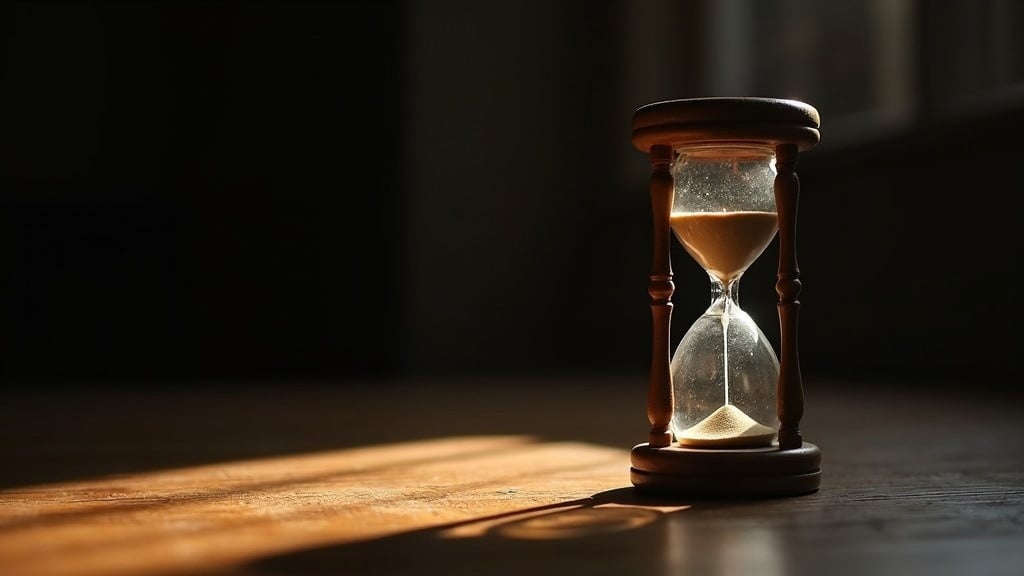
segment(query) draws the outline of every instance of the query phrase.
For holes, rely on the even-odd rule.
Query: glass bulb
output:
[[[738,304],[739,278],[773,240],[778,226],[773,187],[775,171],[773,150],[762,146],[700,146],[680,150],[673,165],[674,197],[671,224],[674,235],[692,258],[708,273],[712,284],[712,304],[690,327],[674,352],[671,363],[675,402],[671,428],[677,441],[684,446],[702,448],[741,448],[771,445],[777,429],[775,402],[779,365],[775,351],[759,327]]]

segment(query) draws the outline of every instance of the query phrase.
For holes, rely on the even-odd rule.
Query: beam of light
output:
[[[529,436],[463,436],[223,463],[0,490],[0,563],[11,575],[136,575],[229,568],[280,554],[376,539],[419,530],[436,529],[440,537],[466,537],[485,534],[514,538],[566,538],[601,531],[625,530],[648,524],[662,510],[600,500],[593,496],[629,486],[627,451],[575,442],[545,442]]]

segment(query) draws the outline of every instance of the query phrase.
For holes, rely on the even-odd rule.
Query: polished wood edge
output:
[[[635,111],[632,120],[633,129],[669,123],[731,121],[754,122],[778,124],[789,124],[814,128],[820,128],[820,115],[814,107],[804,102],[792,99],[760,97],[702,97],[659,101],[643,105]]]
[[[691,499],[720,498],[734,499],[753,498],[765,498],[806,495],[818,491],[821,483],[820,470],[804,474],[747,477],[730,475],[710,476],[681,476],[648,472],[631,468],[630,475],[632,484],[638,491],[662,496]]]
[[[815,128],[790,124],[774,124],[725,121],[693,122],[681,123],[675,122],[634,128],[632,132],[632,142],[635,148],[646,153],[655,145],[668,145],[675,148],[707,144],[720,145],[724,143],[741,143],[756,144],[770,147],[788,143],[796,144],[800,151],[806,150],[816,145],[820,140],[820,132]]]
[[[805,441],[800,448],[784,450],[776,444],[771,447],[739,449],[707,449],[687,448],[676,445],[665,447],[653,447],[649,443],[637,444],[631,451],[631,466],[636,470],[653,474],[693,478],[698,477],[757,477],[800,476],[820,472],[821,450],[815,445]]]

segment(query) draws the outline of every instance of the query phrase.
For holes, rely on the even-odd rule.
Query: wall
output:
[[[800,259],[804,281],[801,349],[805,373],[814,378],[977,376],[978,384],[1001,383],[1019,372],[1013,177],[1022,111],[1021,10],[1008,2],[955,3],[873,2],[828,7],[803,0],[763,2],[658,2],[328,2],[236,4],[141,3],[15,4],[5,8],[3,213],[7,298],[2,333],[4,379],[38,381],[362,378],[532,374],[607,375],[646,373],[649,354],[650,223],[646,159],[629,143],[629,120],[635,107],[659,99],[730,93],[800,97],[821,110],[823,143],[801,158]],[[674,341],[707,303],[707,281],[677,246]],[[773,261],[758,260],[744,279],[741,302],[774,340]]]

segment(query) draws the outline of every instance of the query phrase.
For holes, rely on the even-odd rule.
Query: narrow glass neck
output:
[[[740,275],[733,277],[728,284],[723,283],[721,279],[714,275],[709,273],[709,277],[711,281],[711,291],[712,301],[708,313],[717,315],[730,313],[733,309],[739,307],[738,299]]]

